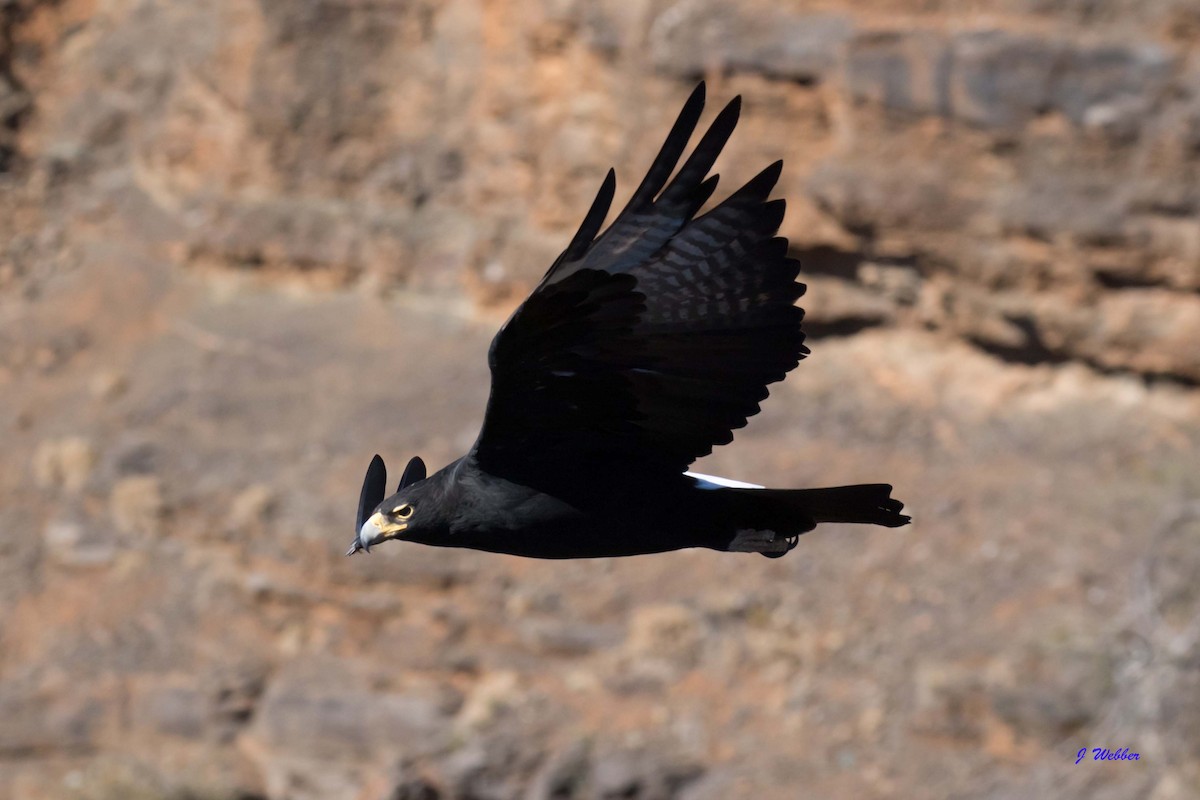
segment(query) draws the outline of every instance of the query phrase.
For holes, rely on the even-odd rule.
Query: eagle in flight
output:
[[[411,459],[394,494],[385,497],[386,469],[376,454],[364,478],[350,555],[384,541],[397,540],[545,558],[579,558],[636,555],[693,547],[781,556],[795,547],[798,537],[823,522],[862,523],[896,527],[910,522],[886,483],[812,489],[773,489],[686,471],[691,463],[724,443],[758,411],[771,383],[782,380],[809,351],[804,343],[798,261],[788,257],[788,239],[776,235],[785,213],[785,200],[768,200],[783,165],[777,160],[705,215],[696,215],[717,187],[718,176],[707,174],[738,122],[740,96],[721,111],[682,166],[675,171],[705,106],[703,82],[691,94],[644,179],[609,227],[600,232],[615,194],[615,172],[610,170],[576,234],[528,297],[495,335],[487,355],[493,381],[481,431],[470,452],[429,477],[420,458]]]

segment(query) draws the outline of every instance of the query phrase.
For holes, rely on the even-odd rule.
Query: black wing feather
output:
[[[582,257],[597,235],[609,211],[615,192],[616,181],[615,170],[610,168],[602,185],[588,212],[571,242],[547,273],[552,274],[560,263],[577,260]]]
[[[410,460],[402,474],[400,481],[397,488],[398,492],[411,485],[423,480],[427,477],[427,472],[426,465],[420,457],[414,456]]]
[[[345,555],[352,555],[362,548],[359,537],[360,530],[373,511],[384,498],[386,493],[386,466],[380,455],[375,454],[366,471],[360,493],[360,497],[357,509],[353,543]]]
[[[665,185],[683,153],[699,121],[705,102],[706,85],[702,81],[695,88],[689,97],[650,168],[623,211],[622,216],[643,207],[652,202]]]
[[[657,204],[669,208],[688,209],[687,216],[692,216],[704,203],[695,203],[695,189],[700,186],[733,132],[740,116],[741,100],[736,96],[721,111],[675,178],[663,193]]]
[[[703,83],[691,95],[645,178],[611,226],[597,237],[614,191],[610,173],[578,233],[532,294],[496,335],[488,356],[494,379],[484,425],[472,454],[483,470],[573,500],[594,496],[595,482],[677,476],[696,458],[729,441],[768,395],[767,385],[783,378],[807,352],[801,327],[803,312],[794,305],[805,287],[796,281],[800,264],[787,256],[787,240],[775,235],[786,211],[783,201],[768,199],[780,175],[781,161],[771,165],[707,214],[694,216],[715,190],[717,176],[707,175],[738,122],[740,99],[725,106],[673,179],[667,182],[696,126],[704,101]]]
[[[386,492],[386,469],[383,459],[379,455],[375,454],[366,471],[360,493],[360,498],[356,515],[355,530],[356,535],[376,506],[384,499]]]

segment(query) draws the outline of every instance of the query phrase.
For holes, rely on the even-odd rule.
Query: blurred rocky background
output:
[[[1200,5],[1193,0],[762,0],[291,0],[0,0],[0,797],[16,800],[483,800],[571,798],[1195,798],[1200,780]],[[626,560],[555,563],[391,544],[369,558],[343,559],[362,470],[377,450],[397,467],[416,452],[438,467],[471,445],[487,393],[486,347],[497,325],[568,240],[610,164],[619,169],[618,205],[640,178],[687,93],[705,76],[713,106],[743,93],[743,122],[718,166],[726,192],[782,156],[787,235],[806,269],[813,352],[736,441],[700,465],[707,471],[779,486],[892,480],[916,519],[903,531],[824,527],[783,560],[692,551]],[[1130,747],[1139,761],[1074,763],[1078,749]]]

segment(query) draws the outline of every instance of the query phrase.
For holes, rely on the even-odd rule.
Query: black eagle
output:
[[[681,168],[674,172],[702,113],[706,90],[702,82],[691,94],[644,179],[613,223],[600,233],[614,195],[616,173],[610,170],[577,233],[529,296],[497,333],[488,352],[493,382],[481,432],[469,453],[429,477],[420,458],[410,460],[396,493],[385,498],[386,469],[376,454],[363,482],[351,554],[391,539],[544,558],[623,556],[697,547],[780,556],[795,546],[798,537],[822,522],[866,523],[894,527],[910,522],[886,483],[815,489],[775,490],[685,471],[694,460],[729,442],[768,395],[767,385],[781,380],[808,352],[801,327],[799,263],[787,256],[788,240],[777,235],[786,202],[768,199],[783,166],[777,160],[708,213],[695,216],[717,187],[718,175],[707,175],[738,121],[740,96],[722,110]]]

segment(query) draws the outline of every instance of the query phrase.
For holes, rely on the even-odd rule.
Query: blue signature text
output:
[[[1092,761],[1109,761],[1132,760],[1140,760],[1140,754],[1135,752],[1130,753],[1129,748],[1124,748],[1114,751],[1107,748],[1092,748],[1093,757]],[[1082,748],[1078,751],[1075,765],[1084,759],[1088,752],[1088,748]]]

